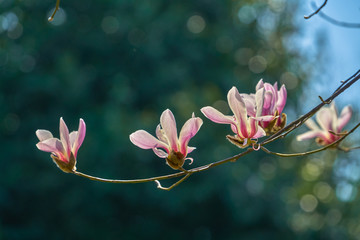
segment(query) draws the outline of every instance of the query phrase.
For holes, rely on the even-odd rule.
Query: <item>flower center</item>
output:
[[[166,159],[166,163],[172,168],[176,170],[181,169],[183,165],[185,160],[185,156],[180,152],[176,152],[172,150],[171,151]]]

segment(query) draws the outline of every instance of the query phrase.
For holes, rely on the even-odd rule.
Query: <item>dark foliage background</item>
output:
[[[305,159],[279,159],[256,152],[238,161],[193,176],[178,187],[169,192],[157,190],[155,184],[119,185],[93,182],[59,171],[46,153],[37,150],[35,132],[38,128],[51,130],[58,137],[58,121],[62,115],[71,130],[77,129],[78,120],[81,116],[87,124],[87,135],[78,155],[78,169],[83,172],[106,178],[141,178],[167,174],[174,172],[150,151],[139,149],[130,143],[128,135],[140,128],[153,133],[163,110],[170,108],[176,116],[179,129],[193,112],[205,121],[199,133],[190,143],[198,148],[191,155],[195,160],[193,166],[198,166],[231,156],[241,151],[226,141],[224,136],[229,132],[228,126],[217,125],[204,118],[198,109],[211,104],[227,114],[226,93],[234,85],[242,92],[253,92],[258,79],[287,85],[289,98],[286,110],[291,120],[299,113],[296,100],[311,69],[300,68],[305,58],[291,48],[291,34],[300,32],[292,21],[297,6],[294,2],[253,0],[229,1],[197,0],[191,1],[141,0],[137,1],[119,0],[61,1],[61,8],[52,24],[45,21],[56,1],[22,1],[2,0],[0,4],[0,132],[1,136],[0,205],[0,239],[295,239],[307,239],[321,237],[325,239],[340,239],[351,235],[345,226],[337,226],[346,214],[340,202],[334,197],[331,168],[334,154],[318,155],[318,159],[327,159],[328,165]],[[294,142],[291,135],[287,140],[272,145],[272,149],[280,151],[300,150],[309,147]],[[305,211],[298,203],[306,193],[316,197],[317,210]],[[313,189],[318,182],[325,183],[331,193],[319,197]],[[170,185],[173,181],[164,181],[164,185]]]

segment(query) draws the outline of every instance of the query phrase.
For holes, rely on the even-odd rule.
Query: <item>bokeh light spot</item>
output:
[[[206,22],[205,22],[204,18],[198,15],[194,15],[190,17],[187,22],[187,27],[189,31],[195,34],[199,34],[200,33],[204,30],[206,26]]]
[[[331,195],[332,189],[326,182],[319,182],[315,184],[313,191],[317,198],[322,201],[326,201]]]
[[[118,31],[120,25],[118,19],[112,16],[107,16],[105,17],[104,17],[101,23],[101,27],[104,32],[108,34],[112,34]]]
[[[300,206],[302,210],[306,212],[310,212],[314,211],[318,204],[318,200],[314,196],[310,194],[307,194],[303,196],[300,201]]]
[[[241,22],[245,24],[249,24],[253,22],[256,18],[257,16],[256,11],[253,7],[246,5],[239,9],[238,13],[238,17]]]
[[[282,74],[280,78],[280,82],[285,85],[287,89],[293,89],[297,87],[299,81],[297,77],[291,72],[286,72]]]
[[[253,49],[247,48],[240,48],[236,50],[234,57],[237,64],[242,65],[248,65],[250,59],[253,55],[254,54],[252,50]]]
[[[249,69],[254,73],[260,73],[264,72],[267,66],[267,60],[263,57],[259,55],[252,57],[249,61]]]
[[[64,23],[65,23],[67,16],[66,17],[66,12],[61,8],[59,8],[54,17],[52,21],[48,22],[51,24],[55,26],[58,26],[63,24]],[[51,9],[48,13],[48,18],[50,17],[55,9]]]
[[[345,202],[349,202],[354,200],[357,194],[357,189],[350,183],[343,181],[339,183],[338,183],[336,187],[336,195],[339,200]]]

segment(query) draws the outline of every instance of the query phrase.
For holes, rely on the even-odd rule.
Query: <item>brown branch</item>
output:
[[[57,0],[56,3],[56,5],[53,13],[48,19],[49,22],[53,21],[55,15],[59,8],[60,2],[60,0]]]
[[[294,153],[290,154],[273,152],[264,147],[261,146],[261,149],[265,152],[269,154],[270,154],[282,157],[290,157],[303,156],[313,154],[327,149],[332,147],[336,146],[342,141],[349,135],[357,129],[360,125],[360,123],[357,124],[357,125],[348,132],[342,136],[342,137],[330,144],[318,149],[306,152],[298,153]],[[339,147],[339,149],[346,151],[348,151],[351,149],[344,149]],[[355,148],[350,148],[353,149],[357,149]]]
[[[283,138],[293,130],[297,128],[302,125],[305,121],[311,117],[322,107],[326,104],[328,104],[339,95],[356,82],[360,79],[360,69],[359,71],[344,82],[342,83],[340,87],[336,89],[332,95],[330,97],[323,101],[306,114],[299,118],[295,120],[283,129],[272,135],[260,143],[262,145],[267,144],[279,138]]]
[[[191,169],[176,173],[162,176],[141,179],[125,180],[119,180],[99,178],[76,171],[71,172],[76,175],[87,178],[91,180],[103,182],[114,183],[142,183],[154,181],[160,189],[169,190],[178,185],[192,174],[195,173],[204,171],[222,164],[230,162],[233,162],[255,150],[252,148],[248,148],[247,150],[234,156],[215,162]],[[284,128],[278,132],[269,137],[259,144],[264,149],[263,145],[265,145],[281,137],[285,136],[293,130],[302,125],[306,120],[312,116],[324,105],[329,103],[353,84],[360,79],[360,69],[358,72],[345,81],[343,81],[339,88],[335,90],[335,91],[329,98],[322,102],[305,115],[294,121]],[[161,180],[169,179],[183,176],[185,176],[168,188],[162,187],[159,182]],[[319,152],[320,150],[314,150],[307,154]],[[355,130],[356,129],[352,129],[346,136]],[[325,146],[321,151],[324,150],[330,146]],[[265,148],[269,153],[271,152]],[[342,139],[345,137],[343,135]],[[358,127],[359,123],[356,127]]]
[[[352,28],[360,28],[360,23],[352,23],[340,21],[333,18],[329,16],[322,12],[320,12],[321,8],[323,7],[325,3],[319,8],[319,9],[308,17],[306,17],[304,16],[305,19],[308,19],[315,14],[319,13],[318,14],[319,16],[325,20],[333,24],[341,27]],[[312,2],[312,7],[315,9],[317,9],[316,3]]]
[[[321,7],[316,10],[316,11],[309,15],[308,16],[304,16],[305,19],[309,19],[316,14],[318,14],[321,10],[327,3],[327,0],[323,1],[325,2],[320,6]]]

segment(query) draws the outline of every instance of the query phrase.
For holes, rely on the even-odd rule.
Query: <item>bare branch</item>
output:
[[[302,125],[305,121],[311,117],[322,107],[326,104],[328,104],[339,95],[356,82],[360,79],[360,70],[353,75],[348,79],[341,84],[339,88],[338,87],[330,97],[323,101],[306,114],[299,118],[295,120],[283,129],[272,135],[260,143],[262,145],[267,144],[279,138],[283,138],[284,137],[293,130],[297,128]]]
[[[165,190],[169,190],[178,185],[191,175],[191,174],[204,171],[222,164],[230,162],[236,162],[239,158],[244,156],[250,153],[255,150],[252,148],[248,148],[247,150],[234,156],[215,162],[198,167],[188,170],[182,169],[182,172],[161,176],[141,179],[125,180],[119,180],[99,178],[76,171],[71,172],[76,175],[87,178],[91,180],[103,182],[114,183],[142,183],[154,181],[158,184],[158,188]],[[348,133],[344,135],[334,143],[324,147],[317,150],[299,154],[286,154],[276,153],[272,152],[265,148],[263,146],[279,138],[285,137],[289,133],[293,130],[300,126],[326,104],[330,103],[334,99],[348,88],[353,84],[360,79],[360,70],[348,79],[342,82],[339,88],[337,88],[331,96],[327,99],[323,101],[315,107],[309,112],[303,116],[294,121],[284,128],[278,132],[272,135],[259,144],[264,151],[273,154],[280,156],[280,155],[285,157],[300,156],[322,151],[338,143],[355,130],[360,124],[360,123],[355,127]],[[184,176],[184,177],[168,188],[162,187],[159,181],[162,180],[169,179]]]
[[[357,129],[360,125],[360,123],[359,123],[347,133],[342,135],[342,137],[330,144],[318,149],[311,151],[299,153],[295,153],[289,154],[273,152],[262,146],[261,147],[262,150],[267,153],[270,154],[282,157],[290,157],[303,156],[313,154],[327,149],[336,146],[342,141],[349,135]],[[348,149],[344,150],[346,149],[338,148],[345,151],[349,151]],[[350,149],[354,149],[356,148],[352,148]]]
[[[322,12],[319,12],[320,10],[324,5],[322,5],[316,12],[320,17],[329,22],[333,24],[341,27],[352,28],[360,28],[360,23],[351,23],[340,21],[337,20],[329,16]],[[313,2],[312,1],[312,6],[315,10],[317,8],[316,4]],[[315,14],[315,13],[310,16],[310,17]],[[309,18],[304,17],[307,19]]]
[[[53,13],[48,19],[49,22],[53,21],[55,15],[59,8],[60,2],[60,0],[57,0],[54,12]]]
[[[327,3],[327,0],[323,1],[325,2],[320,6],[321,7],[316,10],[316,11],[309,15],[308,16],[304,16],[305,19],[309,19],[316,14],[318,14],[321,10]]]
[[[161,189],[162,190],[166,190],[168,191],[177,186],[185,180],[192,174],[190,173],[189,173],[186,175],[178,181],[169,187],[168,188],[164,187],[161,186],[160,181],[157,180],[153,181],[157,184],[157,188]]]

